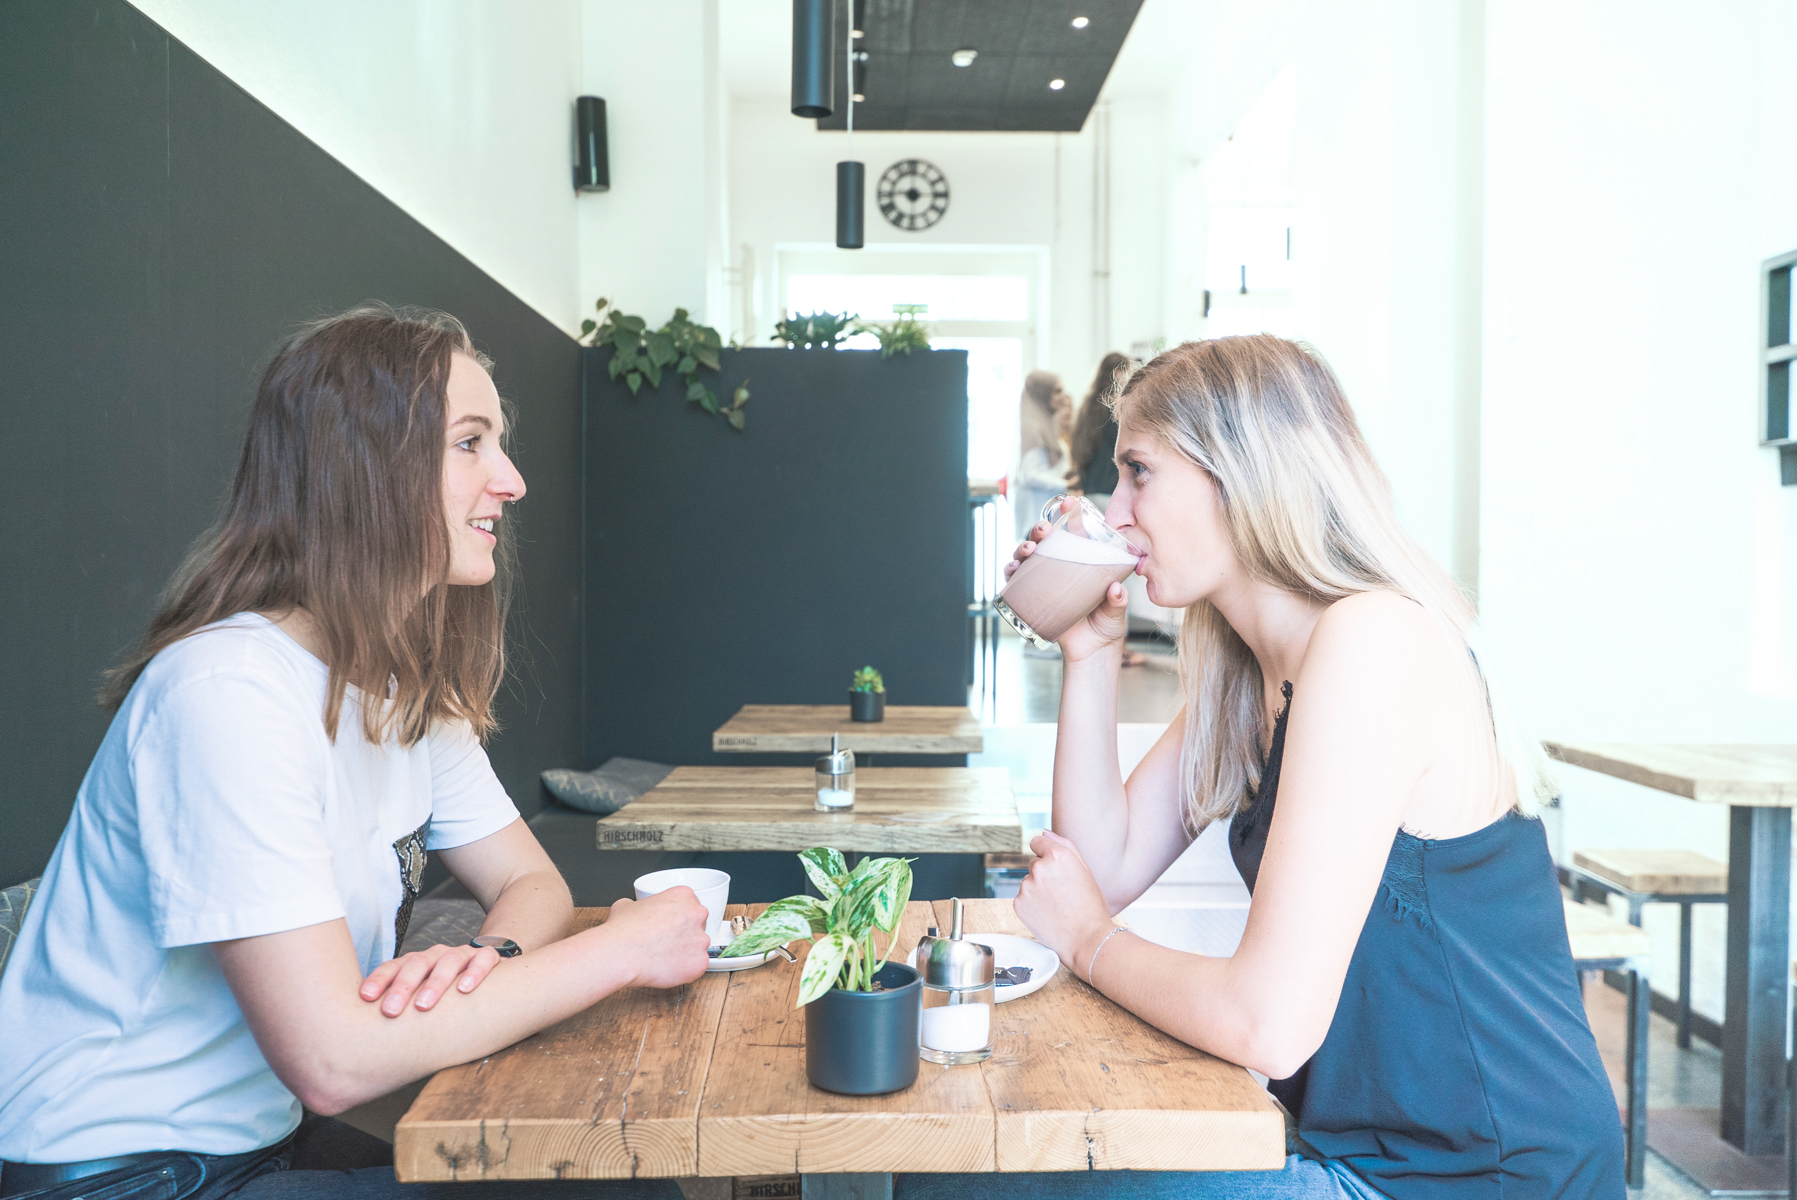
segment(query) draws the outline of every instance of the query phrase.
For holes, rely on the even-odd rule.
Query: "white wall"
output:
[[[1545,737],[1646,742],[1790,742],[1797,733],[1797,700],[1789,634],[1797,619],[1791,560],[1797,552],[1797,489],[1779,487],[1775,453],[1756,447],[1758,261],[1797,246],[1797,207],[1783,116],[1794,106],[1787,51],[1797,39],[1797,12],[1770,0],[1700,10],[1668,0],[1621,9],[1591,0],[1511,0],[1488,9],[1486,73],[1485,322],[1480,596],[1484,620],[1506,649],[1512,684]],[[1726,812],[1566,769],[1562,844],[1686,846],[1726,859]],[[1713,911],[1699,920],[1697,1008],[1721,1015],[1721,915]],[[1660,978],[1672,978],[1675,925],[1659,914]]]
[[[282,0],[132,0],[145,14],[556,324],[571,329],[579,320],[577,201],[572,188],[572,103],[581,82],[580,0],[514,0],[502,6],[475,0],[310,0],[298,5]]]

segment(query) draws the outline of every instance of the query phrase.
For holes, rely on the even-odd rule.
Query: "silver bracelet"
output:
[[[1110,932],[1103,938],[1095,949],[1089,961],[1087,981],[1090,986],[1097,987],[1093,981],[1093,972],[1097,958],[1107,942],[1118,933],[1126,931],[1124,926],[1114,926]]]

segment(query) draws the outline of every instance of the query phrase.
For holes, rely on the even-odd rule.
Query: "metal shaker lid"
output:
[[[970,989],[992,986],[994,982],[995,956],[991,947],[962,938],[962,902],[957,898],[954,903],[954,923],[949,937],[927,936],[920,941],[918,960],[925,985],[940,988]]]
[[[817,773],[836,775],[853,774],[855,769],[855,759],[853,750],[840,750],[839,745],[840,735],[833,732],[831,752],[816,759],[815,768]]]

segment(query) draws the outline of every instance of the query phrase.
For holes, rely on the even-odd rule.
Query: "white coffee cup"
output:
[[[686,886],[693,890],[700,902],[707,908],[711,941],[713,945],[727,944],[730,939],[724,921],[731,876],[722,871],[704,868],[676,868],[649,873],[634,881],[635,899],[640,900],[675,887]]]

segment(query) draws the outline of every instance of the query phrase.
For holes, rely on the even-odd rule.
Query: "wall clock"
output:
[[[892,164],[878,180],[876,197],[881,213],[889,223],[902,230],[917,231],[932,227],[945,214],[949,199],[949,188],[944,174],[930,163],[917,159],[908,159]]]

